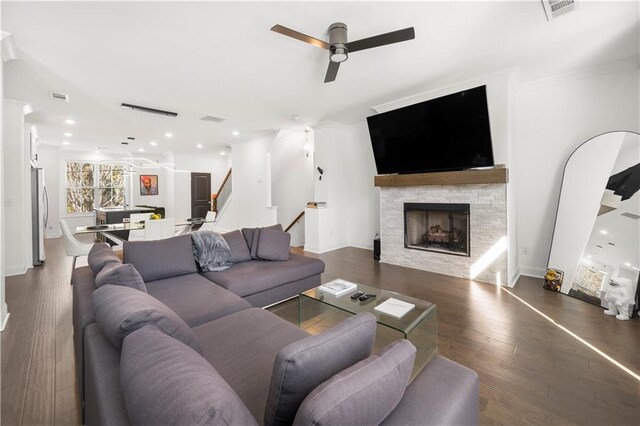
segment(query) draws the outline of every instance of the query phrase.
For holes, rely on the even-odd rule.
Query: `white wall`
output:
[[[6,251],[4,261],[5,275],[13,275],[25,273],[28,268],[32,267],[31,238],[31,183],[28,132],[25,132],[24,113],[23,108],[25,103],[5,99],[3,113],[3,141],[4,149],[3,153],[4,169],[4,201],[5,239],[12,249]]]
[[[271,164],[271,146],[277,135],[273,133],[262,137],[232,144],[232,163],[233,171],[232,176],[233,194],[232,209],[225,212],[224,224],[220,222],[219,226],[228,229],[235,229],[246,227],[266,226],[273,224],[278,220],[277,209],[273,208],[271,202]]]
[[[314,127],[314,201],[327,202],[327,208],[320,211],[306,210],[307,219],[306,226],[305,250],[315,252],[323,252],[343,247],[348,245],[347,231],[348,227],[349,194],[347,175],[347,145],[351,139],[351,128],[336,123],[326,122]],[[322,179],[319,179],[318,167],[323,170]]]
[[[5,227],[4,186],[5,182],[4,173],[4,148],[5,142],[3,132],[0,131],[0,331],[4,330],[9,317],[8,305],[6,304],[5,287],[5,256],[6,252],[5,247]],[[3,99],[3,61],[0,60],[0,99]],[[0,129],[4,129],[4,102],[0,103]]]
[[[637,63],[620,68],[615,64],[531,83],[521,87],[517,94],[516,117],[517,168],[511,171],[517,173],[518,248],[520,253],[520,270],[523,274],[542,276],[547,265],[563,170],[565,163],[573,151],[589,138],[608,131],[621,130],[640,131],[640,117],[639,72]],[[529,255],[523,253],[526,248]]]
[[[277,206],[278,220],[285,228],[305,209],[307,202],[313,200],[313,157],[305,152],[306,135],[304,131],[280,130],[271,145],[271,188],[272,205]],[[293,226],[290,231],[292,246],[300,246],[304,244],[304,233],[306,222],[306,217],[301,222]]]
[[[345,214],[347,219],[346,242],[349,246],[372,249],[375,234],[379,233],[380,225],[380,189],[373,186],[374,176],[377,174],[367,126],[365,122],[353,126],[345,141],[344,150],[338,158],[341,162],[340,166],[343,170],[343,177],[347,192],[346,197],[347,201]]]
[[[211,193],[216,192],[230,168],[229,159],[226,157],[222,157],[210,154],[196,155],[173,153],[173,161],[177,170],[185,170],[192,172],[211,173]],[[169,183],[168,191],[173,184],[173,195],[172,200],[167,200],[167,205],[173,208],[166,212],[168,217],[174,217],[178,220],[183,220],[191,217],[191,173],[176,172],[171,174],[173,179],[173,183]]]

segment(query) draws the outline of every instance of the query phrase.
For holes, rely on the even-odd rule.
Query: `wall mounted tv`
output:
[[[376,115],[367,118],[368,126],[378,174],[413,173],[460,170],[494,165],[486,92],[486,85],[474,88]]]

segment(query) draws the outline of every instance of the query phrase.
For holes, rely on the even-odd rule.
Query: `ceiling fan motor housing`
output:
[[[346,46],[347,40],[347,27],[345,23],[337,22],[329,26],[330,54],[330,60],[333,62],[345,62],[348,58],[348,50]]]

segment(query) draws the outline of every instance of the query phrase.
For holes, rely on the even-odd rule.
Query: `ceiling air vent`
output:
[[[226,120],[225,118],[218,117],[210,115],[207,115],[203,117],[202,116],[201,120],[204,121],[219,123],[220,123]]]
[[[60,101],[69,102],[69,95],[61,93],[54,92],[50,92],[50,95],[51,99]]]
[[[570,12],[577,10],[578,5],[577,0],[541,0],[543,5],[544,10],[548,21],[552,20]]]
[[[638,215],[633,213],[627,212],[623,212],[625,213],[621,213],[620,215],[628,218],[636,220],[640,220],[640,215]]]

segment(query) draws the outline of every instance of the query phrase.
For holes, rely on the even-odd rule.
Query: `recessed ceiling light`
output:
[[[220,155],[225,156],[226,154],[226,152],[225,151],[221,151],[220,154]]]
[[[99,150],[95,150],[94,153],[98,154],[101,152]]]
[[[605,230],[600,230],[600,233],[604,235],[606,235],[609,233]]]
[[[67,119],[66,118],[65,123],[68,124],[72,125],[76,123],[75,120],[71,119]]]
[[[589,255],[586,257],[591,258],[592,258],[592,255]]]
[[[157,146],[157,142],[155,141],[151,141],[150,144],[152,146]]]
[[[144,148],[139,148],[138,151],[140,152],[144,152]]]
[[[625,262],[625,266],[630,267],[631,265],[631,263],[627,262]]]
[[[203,146],[204,145],[200,144],[195,145],[198,147],[196,148],[203,148]]]
[[[165,135],[165,137],[170,138],[174,137],[172,136],[174,135],[170,132],[166,132]]]
[[[68,145],[71,143],[68,141],[64,141],[63,140],[62,145]]]
[[[232,134],[234,136],[239,136],[239,131],[233,131]]]
[[[66,137],[72,137],[73,135],[73,134],[69,132],[65,132],[64,135]]]

